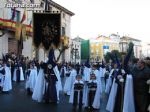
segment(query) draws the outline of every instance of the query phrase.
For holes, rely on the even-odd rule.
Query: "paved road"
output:
[[[32,100],[31,96],[28,96],[25,89],[25,82],[17,83],[13,82],[13,90],[11,92],[7,93],[0,93],[0,112],[73,112],[72,104],[70,104],[68,103],[69,97],[64,95],[62,92],[60,96],[60,100],[59,104],[56,105],[52,104],[38,103]],[[101,109],[94,112],[108,112],[105,110],[107,99],[107,98],[105,94],[103,94],[101,100]],[[87,110],[83,109],[80,111],[75,111],[78,112],[88,112]]]

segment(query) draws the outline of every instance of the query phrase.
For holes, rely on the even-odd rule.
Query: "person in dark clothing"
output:
[[[54,72],[53,67],[55,67],[55,64],[54,66],[50,64],[47,66],[49,68],[45,68],[48,70],[46,71],[45,72],[46,85],[45,88],[44,99],[46,103],[49,103],[49,101],[52,103],[57,103],[57,96],[56,83],[58,80]]]
[[[135,106],[136,112],[147,112],[148,102],[149,102],[148,95],[148,89],[149,89],[147,84],[146,83],[149,78],[150,80],[150,69],[146,66],[144,61],[143,60],[139,60],[137,64],[137,67],[134,67],[132,71],[131,71],[133,76],[134,92],[135,102]]]
[[[80,70],[80,64],[78,62],[75,66],[76,71],[77,69],[77,74],[79,74]]]
[[[132,58],[132,64],[129,64],[128,66],[129,72],[130,74],[130,70],[131,71],[136,67],[139,60],[138,58],[134,58],[133,60]]]
[[[150,70],[150,57],[146,57],[145,60],[146,65]],[[148,98],[149,100],[150,99],[150,83],[150,78],[147,82],[147,83],[149,86],[149,94]],[[148,103],[149,104],[148,111],[150,112],[150,101]]]

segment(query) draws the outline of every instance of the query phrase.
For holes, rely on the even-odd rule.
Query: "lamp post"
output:
[[[75,63],[76,65],[77,54],[78,50],[79,49],[75,48],[73,49],[75,54],[74,53],[75,57]]]
[[[72,61],[73,59],[75,64],[76,64],[76,60],[79,56],[78,50],[75,45],[75,48],[73,48],[73,42],[71,45],[71,55]]]

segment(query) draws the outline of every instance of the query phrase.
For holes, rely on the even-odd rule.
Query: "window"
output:
[[[14,21],[19,22],[20,20],[20,11],[17,11],[16,9]],[[14,9],[11,9],[11,18],[14,10]]]
[[[62,36],[65,36],[65,27],[62,27]]]
[[[48,7],[48,11],[52,11],[52,8],[49,3]]]
[[[44,2],[41,2],[40,7],[43,8],[44,6]]]
[[[99,52],[98,48],[97,50],[96,48],[96,54],[100,53]]]

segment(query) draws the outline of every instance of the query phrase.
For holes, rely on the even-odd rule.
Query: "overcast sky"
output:
[[[71,18],[71,37],[73,38],[79,35],[81,37],[86,39],[87,38],[95,38],[99,35],[105,35],[107,36],[112,33],[117,33],[117,32],[121,35],[128,35],[134,38],[140,39],[145,41],[150,42],[150,0],[52,0],[59,4],[63,6],[76,14]]]

